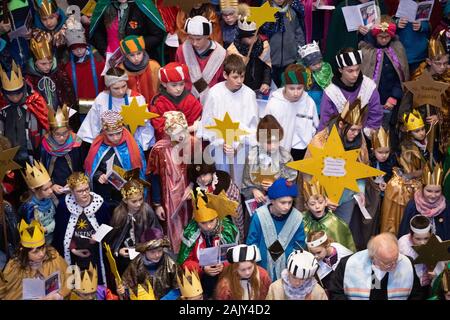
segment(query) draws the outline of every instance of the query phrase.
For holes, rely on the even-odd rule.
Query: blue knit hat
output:
[[[297,184],[294,183],[286,180],[285,178],[278,178],[268,189],[267,193],[268,197],[272,200],[287,196],[295,198],[298,195]]]

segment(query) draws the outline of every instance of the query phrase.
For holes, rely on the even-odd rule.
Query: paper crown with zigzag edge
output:
[[[48,182],[52,180],[51,179],[44,165],[40,162],[36,160],[34,160],[34,164],[35,165],[31,166],[27,163],[26,164],[26,168],[24,172],[22,172],[22,176],[23,176],[27,184],[30,189],[34,189],[38,188],[42,186]]]
[[[303,183],[303,192],[305,199],[306,203],[312,196],[321,196],[326,197],[326,193],[324,188],[320,183],[319,181],[313,178],[312,180],[308,181],[304,180]]]
[[[192,270],[192,271],[185,267],[184,272],[180,271],[177,275],[177,281],[182,297],[187,298],[192,298],[203,294],[203,291],[199,276],[196,270]],[[181,278],[180,276],[181,273]]]
[[[437,35],[430,38],[428,46],[428,58],[430,59],[434,59],[435,57],[439,57],[447,54],[446,47],[445,42],[446,44],[446,37],[445,33],[446,31],[445,29],[441,31],[437,34]]]
[[[57,108],[56,114],[52,107],[48,109],[48,116],[49,124],[52,129],[55,129],[63,127],[67,127],[69,122],[69,108],[64,104],[61,108]]]
[[[362,125],[364,121],[368,111],[367,105],[363,107],[362,106],[361,99],[358,97],[356,100],[351,103],[347,101],[340,115],[340,118],[345,122],[352,125]]]
[[[22,219],[19,226],[19,230],[21,245],[26,248],[35,248],[43,246],[45,243],[45,233],[44,228],[40,222],[36,220],[32,220],[30,224],[26,223],[26,221]]]
[[[381,127],[372,133],[372,138],[371,138],[373,149],[375,150],[378,148],[390,148],[390,142],[389,131],[387,131],[382,127]]]
[[[81,271],[78,267],[75,272],[79,272],[81,281],[79,290],[78,287],[76,290],[84,294],[88,294],[97,292],[98,280],[98,274],[97,270],[92,264],[92,262],[89,263],[89,268],[85,270]]]
[[[425,125],[422,117],[419,111],[415,109],[411,112],[403,115],[403,120],[405,127],[408,132],[416,130],[424,127]]]
[[[16,64],[14,60],[13,60],[11,65],[11,69],[9,77],[7,73],[0,64],[0,72],[2,89],[5,91],[11,92],[16,91],[24,87],[24,83],[21,68]]]
[[[436,185],[441,186],[443,181],[444,173],[442,166],[439,163],[434,166],[433,170],[431,170],[429,164],[426,164],[423,169],[422,178],[422,182],[424,186],[429,185]]]
[[[48,59],[53,59],[53,52],[52,41],[44,31],[42,31],[35,35],[30,41],[30,49],[35,59],[35,60]]]
[[[149,281],[150,280],[146,280],[145,284],[138,284],[134,291],[132,288],[130,291],[130,300],[156,300],[156,299],[152,286]]]
[[[57,12],[58,8],[58,7],[55,1],[53,0],[36,0],[35,2],[38,9],[39,16],[42,18],[42,17],[46,17],[52,15],[52,14]]]
[[[223,190],[217,195],[210,193],[203,193],[200,188],[197,188],[197,194],[196,198],[193,192],[192,192],[194,204],[194,211],[193,216],[195,221],[200,222],[204,222],[209,221],[217,217],[220,219],[222,219],[229,215],[234,216],[236,215],[236,211],[239,205],[238,202],[229,199],[224,190]],[[205,195],[207,201],[204,200]]]

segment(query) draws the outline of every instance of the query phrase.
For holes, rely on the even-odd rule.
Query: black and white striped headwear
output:
[[[295,250],[289,255],[287,263],[287,268],[289,272],[297,278],[301,279],[305,279],[310,278],[314,276],[319,266],[319,264],[313,254],[304,250]]]
[[[188,35],[201,36],[208,36],[212,34],[212,23],[204,17],[199,15],[200,16],[195,16],[187,19],[185,25],[184,29]]]
[[[227,259],[230,263],[234,263],[248,261],[253,261],[257,262],[261,260],[260,252],[257,246],[255,245],[249,245],[241,244],[228,249],[226,254],[227,258]]]
[[[358,51],[339,54],[336,57],[337,67],[342,68],[350,66],[358,65],[362,63],[362,52],[363,51],[359,50]]]

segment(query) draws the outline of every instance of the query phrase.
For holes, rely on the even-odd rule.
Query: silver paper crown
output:
[[[302,59],[311,54],[317,52],[321,53],[318,43],[315,41],[313,41],[313,42],[304,46],[299,46],[299,48],[298,52],[300,56]]]
[[[243,18],[238,20],[238,27],[239,29],[244,31],[248,31],[252,32],[257,30],[257,27],[255,22],[251,21],[247,21],[247,17],[245,17]]]

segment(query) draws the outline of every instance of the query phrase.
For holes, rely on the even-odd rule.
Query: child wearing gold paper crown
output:
[[[203,300],[203,290],[197,270],[190,270],[184,267],[184,272],[181,268],[177,277],[177,281],[180,293],[179,298],[181,300]]]
[[[43,31],[50,32],[54,34],[60,30],[63,26],[66,20],[66,16],[61,8],[59,8],[55,0],[36,0],[35,2],[37,7],[34,16],[34,27],[35,27]]]
[[[327,201],[325,191],[318,181],[314,180],[309,181],[303,181],[303,190],[307,211],[303,212],[304,217],[303,220],[305,232],[307,236],[311,233],[322,230],[337,242],[351,250],[356,252],[356,249],[351,232],[347,224],[333,213],[333,211],[327,208]]]
[[[185,228],[183,234],[182,241],[177,259],[177,263],[181,266],[199,273],[203,285],[205,298],[208,299],[212,296],[220,274],[223,270],[225,264],[219,263],[214,265],[204,266],[200,266],[199,261],[200,249],[215,247],[225,244],[230,244],[237,243],[239,238],[239,233],[237,228],[228,217],[223,218],[224,215],[222,206],[224,207],[228,199],[222,199],[221,203],[215,205],[208,203],[212,200],[198,191],[196,198],[192,199],[194,208],[193,218]]]
[[[118,266],[119,273],[123,273],[134,256],[130,256],[130,250],[134,250],[141,236],[145,233],[147,229],[154,228],[162,229],[160,224],[153,210],[148,203],[145,202],[144,193],[144,182],[146,187],[150,186],[147,182],[142,180],[133,179],[124,184],[121,190],[122,200],[114,210],[111,221],[111,226],[114,228],[108,236],[112,252],[116,258]]]
[[[159,85],[158,73],[160,66],[156,60],[150,59],[146,50],[145,49],[145,42],[143,36],[129,35],[120,41],[120,47],[125,58],[121,67],[124,68],[128,75],[128,87],[132,90],[136,91],[143,95],[146,101],[150,103],[155,95],[158,93]]]
[[[297,177],[297,172],[285,165],[292,160],[292,155],[279,143],[283,138],[284,132],[281,126],[274,116],[267,115],[259,121],[257,128],[257,135],[258,145],[251,148],[245,164],[243,179],[242,193],[247,200],[253,198],[259,203],[266,202],[266,197],[267,189],[271,186],[274,181],[280,177],[285,178],[289,181],[294,181]]]
[[[69,295],[70,289],[66,287],[67,280],[67,276],[66,272],[68,267],[67,263],[58,253],[54,248],[45,243],[44,228],[38,221],[34,220],[28,225],[23,219],[19,226],[20,240],[21,244],[15,257],[10,260],[3,271],[3,277],[0,277],[0,300],[23,300],[23,279],[46,278],[56,272],[59,272],[58,284],[60,289],[44,297],[34,297],[46,300],[61,300]]]
[[[391,178],[393,174],[393,167],[397,165],[395,154],[391,150],[390,136],[389,131],[387,131],[382,127],[373,132],[371,136],[371,140],[372,144],[370,156],[371,166],[384,172],[385,172],[385,175],[376,178],[374,183],[377,183],[382,196],[383,198],[386,185]]]
[[[65,104],[62,108],[58,108],[56,113],[51,109],[48,110],[48,116],[50,128],[50,132],[45,135],[42,141],[41,148],[41,161],[48,171],[53,183],[53,190],[56,195],[60,196],[64,194],[64,188],[66,185],[67,179],[73,172],[82,171],[81,139],[73,132],[69,125],[69,109]]]
[[[39,221],[44,229],[46,241],[47,244],[51,244],[53,240],[53,234],[55,227],[55,203],[56,199],[53,194],[52,183],[51,179],[46,169],[42,163],[35,161],[34,166],[30,166],[27,162],[23,176],[30,190],[29,194],[25,196],[24,202],[18,210],[19,216],[29,224],[33,219]]]
[[[399,230],[398,235],[401,236],[409,232],[409,222],[414,215],[419,214],[429,218],[431,221],[432,231],[443,240],[450,240],[450,207],[442,193],[442,188],[443,172],[442,167],[438,164],[431,170],[427,164],[423,169],[422,180],[423,185],[421,189],[417,190],[414,194],[414,198],[410,200],[407,206],[406,206]]]
[[[104,285],[98,285],[98,275],[97,270],[90,262],[89,268],[82,271],[80,269],[77,265],[71,267],[74,268],[75,283],[72,283],[73,287],[72,291],[69,298],[71,300],[118,300],[119,298],[111,292],[111,290]]]

